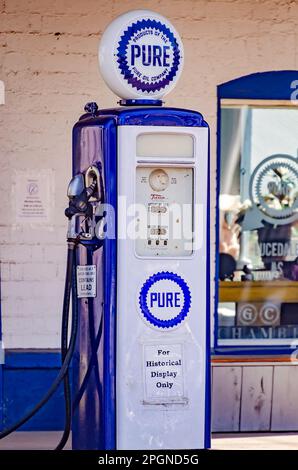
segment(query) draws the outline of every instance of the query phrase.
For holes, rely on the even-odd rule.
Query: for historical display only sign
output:
[[[183,372],[184,366],[183,344],[167,344],[163,345],[157,344],[145,344],[143,351],[143,359],[145,394],[144,404],[171,404],[180,403],[184,404],[188,401],[185,396],[184,385],[184,376]]]

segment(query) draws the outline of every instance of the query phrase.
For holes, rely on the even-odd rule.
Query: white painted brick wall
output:
[[[112,0],[0,0],[0,79],[6,84],[6,104],[0,107],[0,153],[1,173],[0,196],[0,231],[2,290],[2,310],[5,347],[59,347],[60,313],[62,300],[65,254],[65,238],[66,222],[63,213],[66,202],[65,192],[71,172],[71,129],[87,101],[96,100],[102,108],[116,104],[116,99],[104,84],[98,72],[97,59],[98,40],[105,26],[117,15],[134,8],[149,8],[169,17],[181,34],[185,45],[185,69],[177,88],[166,99],[167,104],[200,110],[211,124],[212,134],[212,172],[214,185],[215,153],[216,85],[241,75],[259,71],[297,68],[297,39],[298,3],[292,0],[162,0]],[[52,231],[47,229],[13,228],[14,222],[11,188],[15,169],[52,169],[55,173],[55,214]]]

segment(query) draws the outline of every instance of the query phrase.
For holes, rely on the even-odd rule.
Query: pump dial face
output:
[[[149,177],[149,181],[150,185],[153,190],[158,192],[163,191],[168,187],[169,183],[169,177],[167,173],[162,169],[157,169],[152,171]]]

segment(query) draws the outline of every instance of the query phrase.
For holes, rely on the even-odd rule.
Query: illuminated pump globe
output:
[[[146,10],[137,10],[125,13],[112,21],[103,34],[99,47],[99,63],[101,75],[110,89],[118,96],[123,99],[160,99],[174,88],[181,74],[183,67],[183,45],[180,37],[173,25],[164,17],[154,12]]]

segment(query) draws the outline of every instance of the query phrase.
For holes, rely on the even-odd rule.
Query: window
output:
[[[219,87],[220,130],[218,140],[218,160],[220,179],[218,193],[217,235],[218,239],[218,292],[216,346],[290,346],[294,340],[298,341],[298,106],[290,100],[293,82],[298,76],[298,72],[268,72],[241,78]],[[263,89],[266,99],[261,99]]]

